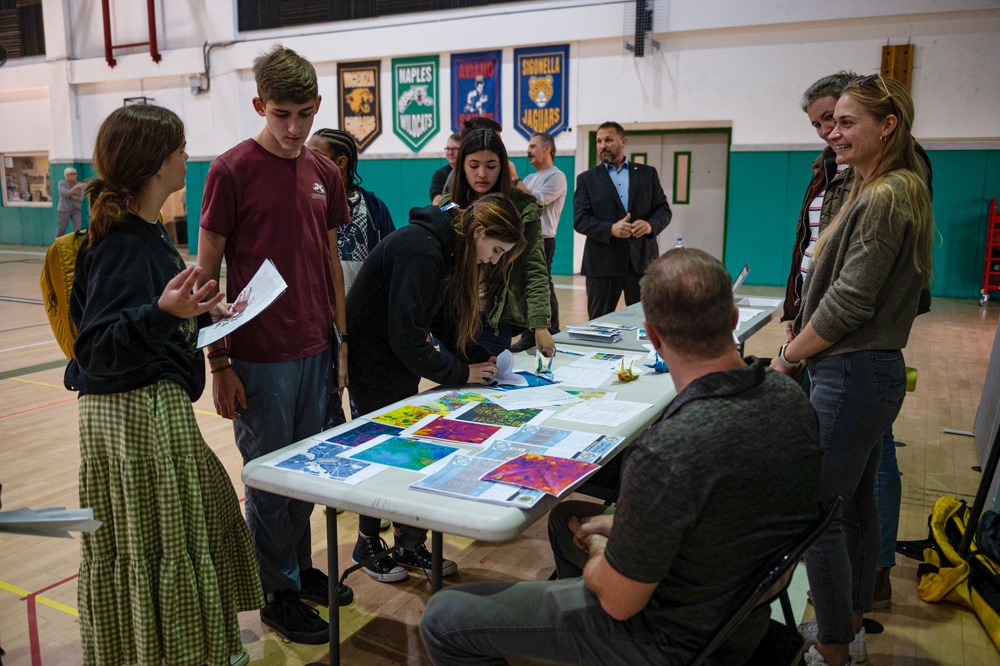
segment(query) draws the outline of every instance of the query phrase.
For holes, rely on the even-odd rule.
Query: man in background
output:
[[[60,237],[67,233],[68,224],[71,219],[73,232],[79,231],[81,227],[81,214],[84,183],[77,181],[77,169],[70,167],[63,170],[65,180],[59,181],[57,186],[59,195],[59,202],[57,207],[58,225],[56,237]]]
[[[601,163],[579,175],[574,196],[574,229],[586,237],[581,273],[585,276],[589,319],[596,319],[615,310],[623,291],[626,305],[637,303],[640,298],[639,281],[648,266],[659,254],[657,236],[668,226],[672,215],[655,168],[645,165],[631,163],[625,156],[627,141],[623,127],[615,122],[604,122],[598,129],[596,139],[598,155]]]
[[[555,249],[555,236],[567,193],[567,179],[561,170],[554,166],[554,160],[556,149],[553,137],[547,133],[537,133],[532,136],[527,149],[527,158],[536,171],[526,176],[522,181],[513,170],[512,175],[514,186],[523,192],[533,195],[542,207],[541,218],[544,250],[547,264],[550,299],[551,323],[548,331],[553,334],[558,333],[560,329],[559,323],[558,304],[552,279],[552,266]],[[511,352],[520,352],[535,346],[534,332],[526,331],[512,347]]]
[[[443,196],[445,184],[453,170],[455,165],[461,140],[461,135],[457,133],[453,133],[447,140],[445,151],[445,155],[448,161],[448,164],[436,170],[432,176],[430,187],[430,194],[432,205],[438,205],[441,198]]]

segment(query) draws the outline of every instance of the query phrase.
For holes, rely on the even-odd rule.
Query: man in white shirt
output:
[[[555,237],[560,216],[564,205],[567,192],[567,180],[565,174],[553,164],[556,150],[553,138],[549,133],[536,133],[530,140],[527,150],[528,161],[537,171],[526,176],[524,180],[520,180],[512,170],[513,183],[516,188],[535,197],[542,208],[541,218],[544,249],[549,275],[549,282],[551,317],[551,324],[549,331],[554,334],[560,331],[559,325],[558,304],[551,276],[552,265],[555,249]],[[535,346],[534,333],[527,330],[511,348],[515,352],[522,351]]]

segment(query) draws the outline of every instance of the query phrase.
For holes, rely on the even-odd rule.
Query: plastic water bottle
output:
[[[678,237],[674,246],[673,247],[674,249],[681,248],[686,248],[686,246],[684,242],[682,237]]]

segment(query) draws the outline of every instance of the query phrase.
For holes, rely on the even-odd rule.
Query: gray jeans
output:
[[[66,234],[69,224],[70,219],[72,219],[72,230],[75,232],[80,230],[81,224],[81,209],[77,208],[72,210],[67,210],[57,209],[57,215],[58,221],[57,238]]]
[[[579,575],[588,556],[572,543],[572,536],[566,526],[571,516],[583,517],[603,514],[608,507],[590,502],[563,502],[550,513],[549,531],[559,572],[578,576],[554,581],[507,583],[479,583],[455,585],[436,593],[429,601],[421,619],[421,636],[434,664],[505,664],[507,657],[529,658],[557,664],[627,664],[634,666],[645,664],[670,664],[670,658],[655,641],[655,627],[648,625],[642,612],[626,621],[617,621],[603,611],[597,598],[587,589]]]
[[[282,448],[321,431],[329,392],[331,351],[327,350],[313,356],[280,363],[254,363],[233,359],[233,366],[245,389],[247,409],[241,410],[242,418],[233,422],[236,442],[245,463]],[[310,521],[314,504],[247,487],[245,491],[246,518],[257,556],[263,588],[266,593],[300,589],[299,571],[312,567]]]

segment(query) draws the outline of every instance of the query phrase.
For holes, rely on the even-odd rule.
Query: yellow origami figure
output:
[[[624,366],[624,359],[621,360],[621,369],[616,373],[619,380],[623,382],[630,382],[638,379],[640,376],[632,371],[632,362],[627,370]]]

